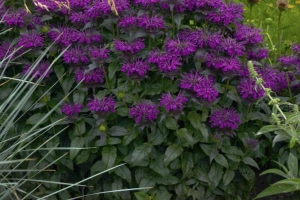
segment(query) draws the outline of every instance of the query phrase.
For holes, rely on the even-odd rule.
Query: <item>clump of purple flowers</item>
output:
[[[264,96],[265,91],[257,85],[253,79],[248,77],[245,77],[241,79],[238,86],[238,91],[242,98],[245,99],[252,101],[258,100]]]
[[[102,68],[95,68],[97,69],[90,70],[90,71],[86,73],[84,69],[80,69],[75,71],[75,75],[76,81],[77,83],[83,80],[85,81],[83,82],[89,85],[95,85],[93,86],[100,84],[104,82],[104,73]]]
[[[115,112],[115,107],[116,103],[114,99],[110,96],[111,97],[104,97],[100,100],[96,97],[93,98],[95,99],[90,99],[87,105],[89,105],[88,106],[90,110],[91,111],[95,113],[100,117],[103,118],[110,114]]]
[[[196,71],[192,71],[188,73],[184,73],[182,78],[179,84],[180,89],[184,89],[194,95],[201,100],[205,101],[206,102],[212,102],[216,100],[218,95],[218,91],[213,87],[213,80],[205,77],[206,76],[201,75],[197,72]]]
[[[140,80],[140,79],[145,77],[146,73],[150,70],[149,64],[141,60],[138,60],[134,62],[129,62],[129,61],[123,64],[122,68],[121,66],[121,71],[125,73],[126,75],[127,76],[132,78],[136,80]]]
[[[19,39],[18,46],[23,46],[25,48],[35,48],[42,47],[44,44],[44,39],[41,34],[36,32],[37,31],[28,31],[28,33],[19,34],[22,36]]]
[[[140,103],[135,104],[134,106],[130,108],[129,114],[130,118],[134,118],[136,123],[143,125],[147,124],[150,122],[154,121],[159,113],[159,111],[157,107],[152,101],[148,100],[145,100]]]
[[[50,67],[49,69],[50,63],[47,61],[42,61],[35,66],[29,65],[31,64],[26,64],[23,68],[23,74],[27,74],[28,73],[36,79],[37,79],[43,76],[47,78],[53,70]],[[33,71],[32,68],[32,67],[34,67]]]
[[[81,110],[84,106],[81,104],[77,104],[63,103],[62,105],[61,112],[68,116],[69,118],[69,119],[73,120],[76,119]]]
[[[240,114],[237,113],[235,109],[231,107],[232,108],[219,108],[212,112],[212,113],[210,116],[210,121],[209,119],[210,125],[211,127],[215,127],[224,132],[226,135],[233,136],[232,130],[234,130],[238,128],[239,124],[241,124]]]
[[[181,112],[182,109],[184,104],[187,103],[188,99],[184,96],[183,92],[179,92],[177,96],[175,97],[172,96],[170,92],[163,94],[160,99],[160,103],[159,105],[164,107],[169,113],[176,115]]]
[[[121,51],[126,54],[131,53],[129,54],[133,54],[136,53],[145,48],[145,44],[144,44],[143,40],[139,39],[137,39],[131,42],[128,42],[117,40],[115,38],[114,42],[115,50],[117,51]]]

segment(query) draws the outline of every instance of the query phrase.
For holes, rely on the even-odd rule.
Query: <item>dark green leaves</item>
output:
[[[183,151],[183,148],[180,146],[176,144],[171,144],[173,145],[170,145],[167,149],[165,153],[164,162],[166,166],[172,161],[178,157]]]
[[[113,167],[117,157],[117,151],[116,147],[112,146],[105,146],[102,151],[102,160],[104,164],[105,168],[105,169],[109,169],[109,168]]]
[[[153,146],[147,143],[142,144],[142,145],[135,148],[131,156],[130,163],[134,166],[147,166],[149,162],[149,156],[151,152],[152,147]]]

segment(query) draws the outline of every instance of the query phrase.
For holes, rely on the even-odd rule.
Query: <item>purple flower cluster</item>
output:
[[[198,98],[207,102],[212,102],[216,100],[218,95],[218,91],[213,87],[213,81],[201,75],[197,72],[196,71],[192,71],[188,73],[184,73],[182,78],[179,84],[179,88],[184,89],[192,94],[195,94],[197,98]]]
[[[220,70],[224,72],[237,72],[241,67],[241,65],[237,58],[230,58],[222,57],[218,55],[216,55],[212,53],[211,53],[206,56],[206,60],[205,62],[207,66],[208,67],[212,67],[216,69]]]
[[[246,44],[251,45],[259,43],[263,41],[263,37],[261,33],[261,30],[259,29],[254,28],[250,26],[244,25],[239,25],[236,34],[235,32],[234,38],[238,41],[243,42]]]
[[[145,44],[144,44],[143,40],[139,39],[137,39],[131,42],[128,42],[117,40],[115,38],[114,42],[115,50],[117,51],[121,51],[125,54],[131,53],[129,54],[134,54],[140,51],[145,48]]]
[[[23,74],[28,74],[28,73],[36,79],[37,79],[43,76],[47,78],[53,70],[50,67],[49,69],[50,63],[47,61],[43,61],[39,63],[35,66],[35,67],[33,66],[29,64],[24,65],[23,70]],[[35,68],[33,69],[32,69],[33,67]]]
[[[106,117],[108,114],[116,112],[115,111],[115,107],[116,103],[114,99],[110,96],[111,97],[103,97],[100,101],[98,98],[94,97],[94,99],[90,99],[87,105],[89,106],[90,111],[94,112],[99,116],[102,118]]]
[[[210,120],[209,120],[211,127],[216,127],[223,131],[229,131],[234,130],[238,128],[239,124],[241,124],[240,114],[238,114],[234,108],[219,108],[212,112],[212,113],[210,116]]]
[[[66,50],[62,57],[64,62],[70,64],[86,64],[90,62],[90,61],[87,54],[86,55],[84,48],[83,50],[81,46],[73,46],[75,47],[70,47],[70,48]]]
[[[165,44],[165,49],[169,54],[177,56],[185,56],[190,55],[190,54],[195,52],[196,50],[196,45],[191,42],[187,41],[180,41],[179,39],[175,40],[173,40],[169,38],[167,38]]]
[[[146,73],[150,70],[150,68],[147,62],[140,60],[138,60],[134,62],[129,62],[129,61],[123,64],[120,71],[125,73],[126,75],[127,76],[132,78],[138,80],[145,77]]]
[[[238,91],[242,98],[245,99],[252,101],[258,100],[259,99],[263,97],[265,92],[263,89],[256,85],[255,81],[251,78],[249,77],[245,77],[241,79],[238,86]]]
[[[140,103],[135,104],[134,106],[130,108],[129,114],[130,118],[134,118],[136,123],[143,125],[147,124],[149,122],[154,121],[159,113],[159,111],[157,107],[152,101],[148,100],[145,100]]]
[[[75,71],[75,75],[76,81],[77,83],[83,80],[85,81],[83,82],[89,85],[96,85],[100,84],[104,82],[104,73],[102,68],[96,68],[86,73],[84,69],[80,69]]]
[[[84,106],[81,104],[77,104],[63,103],[62,105],[61,112],[70,117],[71,118],[77,117],[77,116],[80,112],[81,110]]]
[[[22,45],[25,48],[29,49],[30,48],[36,48],[43,47],[44,43],[44,40],[43,36],[39,33],[35,31],[28,31],[28,33],[21,33],[20,36],[22,37],[20,37],[17,45],[21,47]]]
[[[163,29],[165,25],[162,17],[153,16],[149,17],[151,16],[145,14],[145,15],[140,16],[137,21],[137,26],[143,28],[147,31],[151,33],[155,33],[159,31],[159,29]]]
[[[177,71],[182,64],[179,57],[173,54],[167,53],[162,53],[157,49],[149,53],[148,62],[151,63],[156,64],[161,72],[165,73],[166,74],[172,74]]]
[[[182,92],[179,92],[177,96],[174,98],[171,94],[170,92],[162,94],[162,95],[160,99],[160,103],[159,105],[164,107],[167,111],[174,114],[178,114],[182,109],[184,104],[188,102],[188,100],[184,95]]]

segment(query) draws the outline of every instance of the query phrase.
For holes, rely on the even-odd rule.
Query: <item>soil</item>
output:
[[[250,196],[249,200],[254,200],[254,197],[257,195],[269,186],[274,183],[282,179],[278,176],[273,176],[269,177],[266,175],[260,176],[258,175],[262,172],[260,171],[256,171],[256,180],[253,188],[251,192],[250,191]],[[257,199],[260,200],[294,200],[289,193],[286,193],[282,194],[274,195],[262,198]],[[299,199],[297,200],[300,200],[300,196]]]

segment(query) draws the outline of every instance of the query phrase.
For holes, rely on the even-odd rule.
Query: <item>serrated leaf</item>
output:
[[[113,62],[111,63],[110,64],[108,68],[108,76],[109,80],[112,80],[115,76],[115,74],[118,70],[119,72],[120,66],[118,63],[114,62]]]
[[[292,174],[294,177],[298,177],[298,169],[299,171],[298,164],[298,159],[291,153],[290,153],[287,161],[287,165],[289,170]]]
[[[137,200],[151,200],[151,199],[148,194],[147,194],[143,192],[135,192],[134,194]]]
[[[183,179],[189,175],[192,171],[194,167],[193,154],[191,153],[184,153],[184,155],[182,157],[181,168],[182,166],[182,179]]]
[[[213,163],[208,174],[208,177],[211,182],[210,187],[210,188],[212,191],[218,186],[220,181],[222,178],[223,173],[223,169],[222,169],[221,165],[214,163]]]
[[[85,150],[83,151],[78,155],[76,157],[76,164],[80,164],[86,162],[88,159],[90,154],[89,150]]]
[[[244,157],[242,160],[242,162],[246,164],[254,167],[258,169],[259,169],[259,166],[257,164],[252,158],[248,157]]]
[[[82,119],[80,122],[75,125],[73,134],[76,136],[82,136],[85,132],[86,134],[86,126],[84,121]]]
[[[84,145],[84,138],[80,137],[75,137],[75,138],[71,140],[71,146],[69,147],[74,148],[82,148]],[[76,155],[77,155],[80,150],[81,149],[71,149],[70,152],[70,159],[73,160]]]
[[[106,170],[107,169],[108,169],[114,166],[117,156],[117,151],[116,147],[112,146],[105,146],[102,150],[102,160],[104,164]]]
[[[144,160],[145,159],[149,160],[148,159],[152,149],[152,145],[148,144],[149,143],[146,143],[142,144],[142,145],[135,148],[131,156],[131,160],[130,161],[132,165],[137,166],[135,165],[139,166],[140,162]]]
[[[153,200],[170,200],[172,196],[165,187],[160,186],[156,191],[155,194],[155,198],[154,196]]]
[[[164,166],[164,157],[163,155],[157,158],[153,161],[150,163],[149,167],[154,171],[164,177],[165,176],[169,175],[170,173],[169,169]]]
[[[175,159],[183,152],[183,148],[180,146],[176,144],[171,144],[173,145],[170,145],[167,149],[165,153],[164,162],[166,166],[170,164],[169,163]]]
[[[29,124],[34,125],[42,119],[46,114],[44,113],[39,113],[35,114],[31,116],[26,120],[26,124]],[[40,123],[41,124],[42,124],[46,122],[46,120],[45,120]]]
[[[215,149],[215,145],[201,144],[200,145],[201,148],[207,156],[210,156],[211,152]]]
[[[226,158],[221,154],[217,154],[215,158],[214,159],[217,163],[225,167],[226,168],[228,168],[228,163]]]
[[[177,29],[178,30],[181,24],[181,22],[183,18],[184,15],[179,13],[176,13],[174,16],[174,21],[176,25]]]
[[[169,116],[165,118],[164,121],[167,128],[172,130],[176,130],[178,127],[177,121],[172,117]]]
[[[119,126],[114,126],[109,129],[109,134],[112,136],[124,136],[130,134],[127,130],[126,128]]]
[[[226,171],[223,176],[223,182],[225,186],[229,184],[231,182],[235,175],[235,172],[232,170],[226,170]]]
[[[140,183],[139,186],[140,188],[145,187],[154,187],[156,184],[156,182],[154,178],[150,177],[145,177],[147,178],[143,178]]]
[[[242,175],[250,184],[251,186],[254,183],[255,179],[255,174],[253,170],[249,167],[247,165],[241,164],[239,167],[238,171],[239,169],[239,171]]]
[[[109,145],[113,145],[122,143],[122,139],[113,137],[110,137],[107,142]]]
[[[114,171],[115,173],[116,174],[123,179],[127,180],[127,181],[130,185],[132,180],[131,173],[131,172],[127,166],[123,165],[119,167]]]

